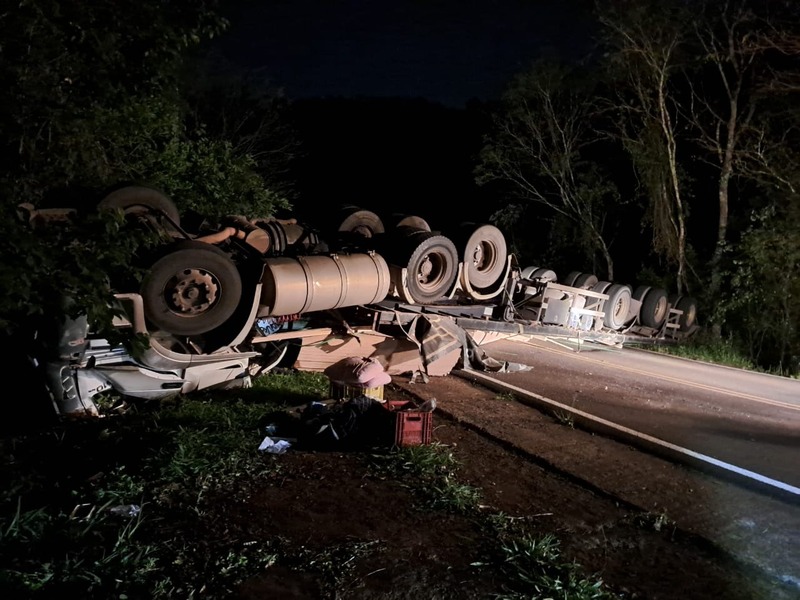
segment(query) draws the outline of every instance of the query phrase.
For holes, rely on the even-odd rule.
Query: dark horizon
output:
[[[574,60],[585,53],[591,41],[588,3],[582,0],[568,2],[503,0],[495,3],[442,1],[422,3],[408,0],[387,4],[364,3],[354,0],[332,3],[321,0],[299,0],[264,4],[240,2],[230,11],[231,28],[218,42],[218,47],[229,61],[248,69],[258,70],[290,98],[422,98],[451,107],[462,107],[469,101],[495,99],[514,75],[526,69],[535,59],[550,55]]]

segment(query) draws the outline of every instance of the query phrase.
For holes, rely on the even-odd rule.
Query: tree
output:
[[[145,242],[112,215],[97,215],[95,208],[105,188],[122,181],[146,183],[161,188],[182,208],[195,208],[215,214],[254,211],[256,216],[267,216],[274,207],[287,205],[283,196],[267,188],[252,156],[237,150],[230,142],[210,137],[198,123],[190,128],[181,83],[182,68],[202,43],[222,33],[228,25],[216,9],[216,1],[103,0],[86,4],[45,0],[34,2],[24,1],[0,15],[0,73],[5,84],[0,90],[0,104],[6,108],[0,115],[0,194],[4,233],[0,249],[2,282],[7,292],[0,301],[0,321],[6,331],[14,332],[47,316],[57,322],[65,310],[64,297],[72,299],[70,311],[84,311],[101,326],[110,324],[111,279],[130,269],[134,256]],[[37,231],[17,217],[17,205],[25,201],[37,207],[76,206],[78,216],[70,226]]]
[[[513,192],[521,201],[538,203],[575,223],[583,239],[578,242],[587,248],[590,257],[596,252],[602,256],[609,281],[614,279],[614,264],[605,219],[607,207],[619,201],[619,194],[599,166],[591,157],[591,149],[601,141],[593,123],[598,107],[591,85],[582,79],[579,72],[557,64],[541,62],[528,71],[516,77],[504,95],[501,108],[495,115],[493,131],[488,137],[480,157],[476,180],[481,184],[501,180],[509,183]]]
[[[688,73],[691,92],[691,121],[705,158],[717,168],[718,221],[714,250],[710,262],[709,297],[716,298],[722,284],[722,260],[729,238],[731,183],[736,176],[771,185],[788,183],[790,175],[778,166],[775,157],[786,142],[784,134],[773,136],[769,124],[772,100],[790,89],[787,65],[781,66],[782,57],[797,55],[800,50],[799,38],[793,28],[797,28],[799,15],[795,6],[776,3],[766,7],[748,0],[729,0],[723,3],[706,1],[702,3],[694,21],[695,42],[698,46],[699,69]]]
[[[302,154],[299,136],[289,115],[293,105],[281,89],[273,87],[263,69],[246,70],[230,62],[215,51],[211,51],[200,59],[192,62],[184,78],[187,82],[186,96],[189,107],[190,127],[202,128],[210,138],[229,142],[234,154],[252,157],[256,171],[269,189],[290,201],[296,199],[294,172],[296,161]]]
[[[681,171],[679,151],[680,132],[683,127],[681,102],[671,86],[674,77],[681,72],[686,36],[684,26],[687,20],[680,6],[661,3],[645,3],[621,0],[612,4],[598,2],[598,17],[603,29],[603,42],[609,57],[608,68],[613,81],[608,82],[613,92],[608,110],[616,112],[615,126],[610,133],[623,144],[630,155],[649,200],[649,215],[653,230],[653,243],[655,250],[664,255],[677,266],[676,281],[679,293],[687,289],[689,267],[687,251],[688,237],[688,209],[684,177]]]
[[[735,254],[731,271],[732,293],[721,307],[721,311],[754,362],[768,369],[775,369],[784,374],[796,375],[800,370],[800,327],[800,304],[797,300],[800,295],[800,235],[795,225],[800,215],[800,196],[794,195],[782,203],[772,202],[764,209],[753,212],[750,226],[744,234]]]

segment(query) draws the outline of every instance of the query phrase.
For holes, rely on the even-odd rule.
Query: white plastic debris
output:
[[[281,440],[275,441],[270,436],[266,436],[257,450],[274,454],[283,454],[291,447],[291,443],[286,440]]]

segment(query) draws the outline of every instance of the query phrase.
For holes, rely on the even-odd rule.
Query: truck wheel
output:
[[[563,282],[564,285],[570,287],[575,287],[574,284],[576,280],[582,273],[578,271],[571,271],[567,276]]]
[[[536,266],[530,266],[523,269],[520,274],[521,279],[530,280],[532,277],[533,273],[537,271],[540,268]]]
[[[431,228],[427,221],[419,216],[411,215],[403,215],[395,214],[391,217],[398,222],[394,223],[394,227],[411,227],[430,232]]]
[[[382,221],[376,213],[353,206],[347,206],[342,208],[340,212],[344,217],[338,227],[338,232],[350,233],[357,234],[365,238],[371,238],[377,235],[386,232]]]
[[[213,246],[202,242],[185,241],[176,245],[175,250],[165,255],[154,263],[144,281],[141,290],[146,318],[159,329],[177,335],[191,336],[206,333],[221,325],[232,316],[241,299],[242,283],[237,267],[227,254]]]
[[[658,329],[663,323],[667,317],[669,305],[667,292],[663,289],[653,288],[648,290],[643,297],[642,304],[640,311],[640,320],[641,324],[647,327]]]
[[[625,324],[630,308],[632,296],[632,292],[630,287],[626,285],[614,284],[605,292],[609,297],[604,304],[604,325],[609,328],[615,330],[621,329]]]
[[[632,295],[632,299],[642,302],[645,296],[652,288],[651,286],[639,285],[635,289]]]
[[[601,293],[606,293],[606,292],[612,284],[612,282],[603,281],[599,281],[593,285],[590,289],[590,291]]]
[[[458,253],[454,244],[449,238],[439,235],[434,235],[429,232],[418,231],[421,235],[413,237],[421,240],[409,258],[406,266],[408,278],[407,283],[408,289],[414,301],[420,304],[430,304],[440,299],[446,295],[455,281],[457,275]]]
[[[463,261],[470,284],[479,289],[489,288],[499,280],[505,269],[508,255],[505,237],[499,229],[492,225],[478,225],[471,223],[466,223],[461,225],[458,231],[450,237],[459,251],[459,256]]]
[[[119,208],[127,214],[137,215],[146,213],[154,210],[163,213],[174,225],[179,226],[180,222],[180,216],[176,206],[170,198],[158,190],[143,186],[127,186],[114,191],[105,196],[98,204],[99,209]]]
[[[697,310],[696,300],[694,298],[687,296],[681,296],[677,303],[676,308],[683,311],[683,313],[679,319],[679,330],[685,332],[691,329],[694,325],[696,320]]]
[[[556,273],[552,270],[544,268],[537,268],[530,276],[530,278],[547,283],[557,282],[557,277]]]
[[[571,287],[586,289],[590,290],[594,285],[598,283],[598,279],[595,275],[587,273],[581,273],[575,280]]]

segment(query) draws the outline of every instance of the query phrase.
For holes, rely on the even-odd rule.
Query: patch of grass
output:
[[[170,548],[170,574],[155,583],[152,599],[217,598],[230,597],[238,584],[270,567],[279,561],[283,551],[278,545],[264,541],[254,541],[238,542],[218,546],[209,551],[199,552],[195,546],[187,545],[182,540],[174,539],[165,544]]]
[[[41,536],[51,519],[46,510],[42,508],[32,510],[22,511],[22,498],[17,499],[16,511],[8,521],[4,521],[0,530],[0,545],[12,543],[28,543],[35,540]]]
[[[327,396],[328,380],[319,373],[270,373],[255,380],[253,388],[227,393],[207,393],[156,404],[134,405],[98,423],[72,425],[36,439],[20,439],[3,445],[3,469],[25,479],[0,491],[0,586],[6,597],[44,598],[75,596],[87,600],[113,598],[230,598],[238,584],[274,565],[315,574],[328,597],[338,597],[358,584],[353,575],[357,560],[382,549],[379,541],[357,541],[320,548],[297,547],[279,538],[248,539],[245,532],[216,527],[220,497],[228,507],[247,497],[258,483],[282,476],[283,462],[256,452],[264,433],[265,415]],[[540,597],[603,598],[584,594],[596,583],[580,577],[577,569],[553,551],[554,542],[537,540],[480,505],[481,491],[458,480],[459,465],[452,448],[439,443],[404,448],[373,456],[373,467],[384,476],[396,478],[422,498],[424,507],[460,514],[487,523],[488,557],[481,565],[503,575],[502,598]],[[48,470],[26,469],[26,462],[37,454],[27,446],[43,442],[34,465]],[[127,516],[110,511],[116,506],[140,508]],[[194,532],[205,529],[210,533],[202,538]],[[87,448],[103,450],[87,456]],[[55,469],[51,464],[54,456],[60,459]]]
[[[288,404],[285,398],[306,403],[319,398],[328,388],[322,375],[290,375],[259,378],[252,389],[202,394],[163,402],[129,404],[124,413],[114,410],[118,403],[109,398],[106,420],[67,423],[45,434],[3,440],[3,477],[15,482],[0,492],[0,587],[5,597],[80,597],[85,599],[222,597],[238,582],[275,561],[275,553],[263,544],[234,546],[227,542],[187,547],[183,533],[195,526],[221,493],[233,503],[259,481],[277,475],[281,464],[259,454],[257,448],[264,435],[263,415]],[[164,535],[172,526],[177,536]],[[119,506],[121,516],[110,509]],[[126,508],[136,508],[126,517]]]
[[[560,410],[557,410],[552,413],[557,422],[568,427],[573,428],[575,424],[574,415],[568,412]]]
[[[427,445],[404,448],[384,456],[375,457],[377,467],[384,473],[389,473],[406,480],[411,489],[426,499],[428,506],[474,517],[486,530],[485,538],[488,542],[485,559],[472,564],[479,570],[487,569],[500,576],[495,578],[500,581],[503,589],[494,596],[498,600],[520,600],[532,598],[561,598],[568,600],[612,599],[617,597],[605,589],[601,578],[584,576],[581,566],[562,557],[557,539],[553,536],[534,537],[525,530],[530,524],[527,520],[508,517],[504,514],[485,510],[481,505],[481,493],[479,489],[459,483],[457,475],[459,464],[450,448],[437,442]]]
[[[696,339],[691,339],[682,344],[655,346],[657,352],[705,362],[753,371],[763,371],[751,360],[738,350],[730,340],[703,337]]]
[[[595,577],[586,577],[577,563],[564,559],[561,554],[558,541],[553,535],[547,535],[537,538],[529,535],[513,536],[501,535],[497,548],[497,556],[493,562],[483,562],[475,563],[475,567],[484,568],[490,565],[504,575],[503,590],[494,596],[499,600],[520,600],[534,598],[560,598],[574,600],[610,599],[616,597],[604,589],[602,579]]]
[[[480,489],[460,483],[457,479],[456,474],[458,463],[451,449],[442,443],[434,442],[429,444],[396,449],[388,454],[373,456],[373,466],[381,472],[401,479],[422,496],[429,507],[441,509],[463,514],[476,510],[481,500]]]
[[[104,504],[88,503],[78,505],[71,515],[40,508],[23,511],[20,504],[11,524],[2,523],[3,536],[0,540],[0,556],[5,567],[0,576],[0,583],[7,597],[20,597],[33,598],[59,590],[69,597],[72,591],[85,598],[106,598],[128,593],[142,593],[148,588],[151,575],[156,571],[156,546],[141,542],[139,532],[143,522],[141,513],[132,518],[117,518],[110,510],[113,501]]]
[[[496,400],[506,402],[515,402],[516,398],[514,394],[509,392],[503,392],[495,395],[494,398]]]
[[[377,551],[383,546],[378,540],[349,542],[335,545],[320,549],[311,549],[304,547],[287,552],[284,561],[294,569],[304,572],[314,572],[320,575],[323,583],[322,587],[326,597],[335,598],[341,597],[342,592],[356,583],[353,579],[353,571],[358,559]]]
[[[253,387],[249,390],[242,390],[248,397],[257,396],[262,397],[266,394],[281,400],[280,404],[285,407],[294,406],[307,403],[313,400],[320,400],[329,396],[329,379],[322,373],[286,370],[269,372],[253,380]]]
[[[658,513],[646,512],[648,513],[637,514],[633,520],[638,527],[659,532],[675,526],[675,522],[664,512]]]

